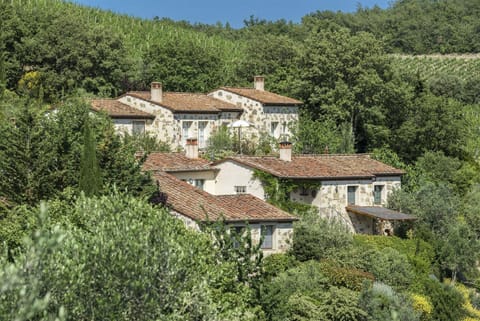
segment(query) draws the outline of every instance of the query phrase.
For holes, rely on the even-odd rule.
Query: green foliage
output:
[[[96,143],[90,128],[89,122],[89,118],[86,118],[84,126],[84,132],[83,149],[81,157],[80,166],[80,170],[79,187],[80,191],[84,192],[86,196],[91,196],[98,195],[102,189],[102,178],[99,166],[96,155]]]
[[[32,242],[27,243],[25,253],[15,258],[15,263],[9,264],[2,263],[0,277],[3,284],[9,284],[1,290],[0,310],[2,319],[11,319],[24,311],[33,311],[30,316],[45,316],[66,313],[67,320],[87,320],[99,318],[103,320],[150,320],[154,319],[173,320],[197,320],[201,319],[218,320],[253,320],[255,311],[246,304],[251,291],[249,287],[237,282],[235,266],[230,263],[217,261],[217,253],[208,235],[187,230],[181,222],[172,217],[163,209],[152,207],[144,201],[122,194],[115,193],[111,196],[93,199],[80,197],[73,206],[65,203],[58,207],[66,219],[61,229],[48,220],[48,216],[41,221],[39,232],[35,233]],[[70,223],[68,218],[76,218],[81,221],[80,225]],[[14,271],[15,278],[10,277]]]
[[[365,281],[374,281],[374,275],[370,273],[350,268],[343,268],[333,261],[325,260],[321,262],[322,271],[329,280],[332,285],[337,286],[344,287],[356,291],[360,291],[363,287]]]
[[[354,152],[354,140],[350,125],[347,123],[337,126],[333,120],[313,120],[307,115],[302,115],[297,125],[291,129],[293,134],[292,140],[295,153],[310,154],[332,153],[337,154]]]
[[[403,287],[409,284],[414,288],[420,286],[422,280],[426,278],[432,273],[431,269],[431,265],[434,260],[435,253],[432,245],[420,239],[401,239],[397,237],[389,237],[362,235],[354,235],[354,242],[360,253],[372,253],[367,255],[366,264],[363,268],[375,275],[380,281],[396,287]],[[374,252],[369,252],[374,249]]]
[[[474,261],[478,259],[478,235],[475,221],[469,213],[465,217],[462,212],[462,200],[451,187],[440,181],[437,183],[427,182],[414,192],[395,192],[390,199],[389,204],[396,208],[402,208],[418,217],[415,230],[416,235],[432,244],[435,252],[436,260],[442,276],[450,275],[454,280],[459,272],[474,275],[478,272],[474,268]],[[473,193],[467,195],[471,197],[475,197]],[[436,168],[433,163],[431,168]],[[464,199],[469,203],[469,198]]]
[[[480,60],[478,55],[392,55],[394,69],[401,73],[410,74],[419,74],[428,82],[433,93],[437,94],[445,95],[451,98],[458,98],[469,103],[475,103],[475,94],[471,96],[466,88],[471,86],[471,81],[478,79],[478,72],[480,69]]]
[[[406,111],[406,121],[394,132],[396,140],[392,140],[392,146],[402,158],[410,162],[415,160],[427,151],[443,152],[445,155],[455,157],[464,158],[463,146],[465,145],[466,137],[461,103],[454,100],[441,97],[436,97],[430,94],[424,94],[413,101],[412,107]]]
[[[35,320],[46,320],[57,321],[66,320],[65,310],[64,306],[60,305],[52,306],[54,301],[52,289],[45,288],[44,277],[41,275],[46,272],[42,269],[49,265],[46,261],[53,253],[59,249],[65,238],[65,234],[57,228],[49,231],[45,230],[41,230],[34,234],[32,240],[28,241],[26,245],[26,251],[18,255],[15,259],[15,263],[6,262],[7,257],[0,255],[0,281],[2,285],[0,289],[0,318],[7,320],[16,320],[20,321]],[[46,219],[46,213],[45,206],[42,206],[40,214],[38,217],[41,221]]]
[[[352,235],[345,225],[333,219],[324,219],[317,215],[311,215],[304,218],[295,224],[293,242],[291,250],[296,259],[300,261],[305,261],[313,259],[316,260],[327,258],[334,253],[352,245]]]
[[[273,254],[266,256],[263,260],[263,275],[264,279],[269,281],[274,277],[283,272],[298,265],[299,262],[296,260],[294,256],[288,253],[286,254]]]
[[[396,320],[415,321],[419,320],[419,316],[413,308],[411,304],[406,297],[395,292],[392,288],[385,284],[376,282],[371,286],[366,286],[361,294],[360,301],[360,305],[368,314],[366,320],[373,321]]]
[[[317,262],[309,261],[278,275],[262,289],[262,306],[269,320],[363,320],[366,314],[358,305],[358,294],[346,288],[340,288],[329,285],[329,281],[323,274],[321,265]]]
[[[216,129],[209,138],[207,143],[206,156],[207,157],[212,160],[216,160],[221,159],[229,155],[233,154],[234,143],[234,139],[230,133],[228,128],[225,126],[221,126]]]
[[[425,288],[433,306],[432,320],[445,321],[451,321],[460,320],[467,315],[466,314],[462,307],[463,299],[461,294],[451,285],[441,283],[436,280],[425,280]]]
[[[14,203],[32,205],[43,199],[49,199],[56,196],[67,187],[78,187],[81,158],[84,143],[83,132],[87,116],[91,123],[92,138],[98,142],[96,151],[99,164],[103,174],[103,179],[106,186],[116,185],[119,190],[128,190],[132,193],[138,195],[144,193],[149,194],[154,188],[150,178],[141,172],[140,164],[135,158],[133,146],[123,144],[120,137],[115,134],[113,126],[109,120],[100,115],[89,116],[89,109],[82,101],[72,100],[65,103],[55,112],[43,113],[36,104],[22,102],[23,106],[13,114],[14,122],[4,122],[0,124],[0,130],[4,138],[0,143],[0,162],[5,173],[0,180],[0,195]],[[101,175],[95,174],[97,178]]]
[[[171,150],[170,145],[165,142],[160,140],[155,136],[147,133],[135,135],[130,135],[127,133],[123,133],[123,143],[126,145],[131,146],[131,148],[139,152],[143,152],[147,154],[154,152],[170,152]]]
[[[206,224],[202,225],[202,230],[206,233],[212,235],[215,250],[218,261],[229,263],[237,267],[236,281],[240,284],[244,284],[257,291],[259,286],[259,282],[262,277],[263,272],[262,267],[263,253],[261,250],[262,239],[255,245],[253,241],[250,228],[248,226],[241,234],[237,234],[233,229],[231,230],[227,224],[221,220],[212,224]],[[251,300],[255,299],[252,296]]]
[[[30,102],[24,101],[10,121],[5,121],[0,124],[0,133],[2,137],[0,144],[0,168],[2,168],[2,176],[0,180],[0,196],[15,204],[35,204],[38,200],[50,197],[56,190],[55,181],[58,176],[55,151],[55,137],[53,132],[49,130],[47,126],[48,120],[44,117],[39,108]]]
[[[310,213],[317,212],[315,207],[303,203],[292,201],[290,199],[290,194],[294,191],[300,188],[305,188],[311,190],[318,190],[321,183],[308,181],[299,181],[276,177],[260,170],[254,170],[253,177],[257,179],[261,182],[266,195],[266,198],[268,202],[290,213],[293,213],[299,215],[307,215]]]
[[[380,145],[390,135],[386,120],[386,112],[389,108],[390,98],[396,95],[389,63],[381,43],[375,39],[372,35],[365,33],[352,34],[350,30],[334,26],[327,28],[313,26],[305,42],[305,50],[302,54],[300,66],[301,91],[300,95],[306,103],[307,108],[313,117],[321,119],[331,119],[337,124],[348,123],[352,129],[357,151],[363,152],[369,149]]]

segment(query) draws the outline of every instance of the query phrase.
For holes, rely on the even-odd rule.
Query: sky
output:
[[[243,28],[243,21],[252,15],[258,18],[272,21],[282,19],[295,22],[300,22],[302,17],[309,13],[319,10],[354,12],[359,5],[370,8],[376,5],[386,9],[393,0],[134,0],[72,0],[77,3],[133,16],[150,19],[156,16],[169,18],[175,20],[184,20],[194,23],[214,24],[218,22],[224,24],[228,22],[233,28]]]

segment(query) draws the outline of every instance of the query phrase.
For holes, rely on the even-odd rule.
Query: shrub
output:
[[[466,315],[463,306],[463,297],[453,286],[441,283],[439,281],[432,279],[427,279],[424,283],[426,293],[430,299],[433,307],[432,320],[441,321],[451,321],[462,320]]]
[[[349,268],[343,268],[339,266],[335,262],[331,261],[322,261],[321,264],[322,271],[325,276],[329,278],[330,283],[336,286],[345,287],[352,290],[359,291],[362,289],[363,285],[366,280],[373,281],[375,277],[370,273],[355,269]]]
[[[333,220],[329,220],[322,218],[317,215],[309,215],[295,225],[292,249],[292,253],[299,261],[318,260],[328,258],[341,249],[348,247],[352,244],[352,235],[345,226],[340,223]]]
[[[432,310],[433,312],[433,307],[430,301],[429,302],[429,298],[423,295],[417,294],[413,293],[415,294],[411,294],[412,304],[414,310],[420,314],[420,320],[423,321],[427,321],[431,320]]]
[[[274,277],[281,273],[286,271],[291,268],[295,267],[298,263],[295,258],[291,255],[287,254],[273,254],[263,258],[264,279],[269,280]]]
[[[424,279],[428,277],[432,273],[431,268],[434,257],[434,251],[432,246],[428,243],[419,239],[401,239],[397,237],[391,237],[364,235],[354,235],[354,242],[356,248],[357,246],[362,253],[369,250],[381,251],[387,248],[391,250],[384,250],[383,255],[384,259],[388,261],[391,257],[392,269],[397,263],[402,265],[403,276],[396,272],[396,276],[390,277],[387,271],[382,272],[379,265],[376,272],[372,271],[368,268],[365,269],[377,276],[383,275],[385,282],[396,282],[399,286],[402,279],[410,278],[412,280],[406,281],[418,292],[423,292],[422,284]],[[399,258],[401,257],[405,258],[406,262]],[[408,273],[410,268],[413,274]],[[397,252],[399,257],[395,258]]]
[[[366,283],[360,297],[360,305],[368,314],[368,320],[371,321],[399,320],[406,321],[418,321],[420,316],[416,313],[411,304],[405,296],[398,294],[389,286],[380,282],[376,282],[370,287]]]

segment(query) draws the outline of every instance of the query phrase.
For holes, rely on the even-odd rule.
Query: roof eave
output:
[[[107,113],[108,116],[115,119],[155,119],[155,116],[153,115],[149,116],[145,115],[146,116],[136,115],[111,115]]]
[[[300,219],[296,217],[284,218],[243,218],[229,219],[224,217],[224,221],[227,223],[255,223],[268,222],[272,223],[275,222],[290,222],[297,221]]]

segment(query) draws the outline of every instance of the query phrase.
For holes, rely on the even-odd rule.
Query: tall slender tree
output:
[[[84,192],[86,196],[91,196],[99,194],[102,188],[102,179],[99,164],[97,160],[96,153],[96,145],[95,138],[89,124],[90,121],[87,115],[84,128],[84,142],[81,160],[80,167],[79,190]]]

